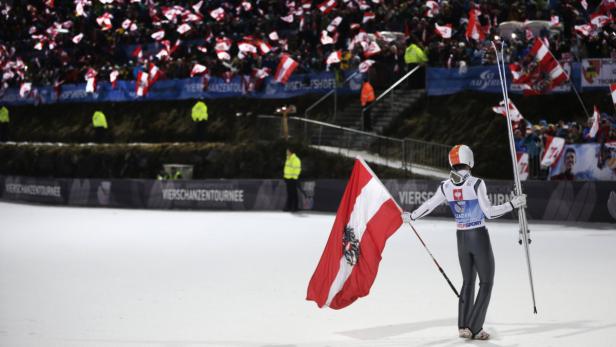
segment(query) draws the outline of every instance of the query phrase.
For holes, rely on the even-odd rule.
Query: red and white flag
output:
[[[331,12],[337,5],[337,1],[335,0],[325,0],[325,1],[321,3],[318,5],[318,9],[324,14],[327,14]]]
[[[237,42],[238,50],[243,53],[248,53],[257,54],[257,47],[251,43],[249,42],[243,41]]]
[[[568,76],[564,69],[551,53],[549,49],[541,39],[536,38],[532,47],[527,56],[531,58],[536,64],[532,65],[532,70],[528,71],[524,71],[520,65],[515,63],[510,65],[511,72],[514,77],[512,83],[520,85],[524,90],[525,95],[538,95],[547,92],[556,87],[563,84],[568,80]]]
[[[436,23],[435,24],[435,30],[437,34],[443,38],[447,39],[452,37],[452,26],[451,24],[447,24],[443,26],[441,26]]]
[[[612,22],[612,20],[611,16],[606,15],[598,13],[594,13],[590,15],[590,23],[596,27],[601,28],[606,25]]]
[[[190,74],[190,77],[195,77],[193,76],[200,75],[206,73],[207,73],[208,70],[206,66],[196,63],[193,67]]]
[[[149,74],[148,88],[152,86],[161,76],[162,72],[155,64],[151,63],[149,65],[148,75]]]
[[[86,83],[86,87],[85,89],[86,93],[93,93],[96,91],[97,81],[97,71],[91,68],[89,68],[86,73],[85,76]]]
[[[517,162],[517,166],[520,180],[524,181],[528,179],[529,171],[529,157],[528,153],[524,152],[516,152]]]
[[[192,29],[192,27],[188,24],[184,23],[180,25],[176,30],[179,34],[184,34]]]
[[[23,83],[20,85],[19,94],[21,98],[24,98],[29,97],[32,91],[32,83],[28,82],[24,83]]]
[[[359,64],[359,71],[362,73],[366,73],[375,62],[376,61],[368,59]]]
[[[478,11],[475,9],[471,9],[469,12],[469,20],[467,24],[467,27],[465,35],[467,40],[469,41],[472,39],[478,41],[483,41],[485,38],[485,33],[480,25],[478,18]]]
[[[148,73],[143,71],[139,71],[137,75],[137,78],[135,86],[136,88],[136,95],[139,96],[146,96],[149,88],[149,78]]]
[[[427,12],[426,10],[425,16],[432,18],[439,13],[440,9],[440,7],[437,1],[430,0],[426,2]]]
[[[317,267],[309,283],[307,291],[307,300],[315,301],[319,307],[327,306],[333,309],[341,309],[351,304],[359,298],[368,295],[377,274],[381,256],[387,240],[402,225],[401,210],[379,179],[362,159],[357,159],[339,206],[335,220],[326,245]]]
[[[139,46],[136,46],[134,50],[132,51],[131,56],[135,58],[141,59],[143,57],[143,53],[142,48],[139,44]]]
[[[377,43],[376,41],[371,41],[366,47],[364,50],[364,56],[365,58],[369,58],[381,52],[381,48],[380,47]]]
[[[223,38],[216,38],[216,42],[215,47],[214,47],[216,51],[227,51],[231,48],[232,42],[229,38],[225,37],[221,37]]]
[[[157,41],[158,41],[162,40],[165,36],[165,32],[164,30],[160,30],[156,32],[155,31],[152,35],[151,33],[151,38],[152,38]]]
[[[509,100],[509,113],[512,122],[516,123],[524,119],[523,118],[523,117],[511,100]],[[506,118],[506,113],[505,104],[504,100],[500,100],[502,101],[498,104],[499,105],[492,108],[492,109],[495,113],[500,114],[504,117]]]
[[[112,85],[112,89],[115,89],[117,85],[117,80],[119,73],[119,71],[117,70],[113,70],[110,72],[109,79]]]
[[[600,126],[601,118],[600,113],[597,107],[598,106],[594,106],[594,110],[592,120],[593,118],[593,122],[588,134],[589,138],[594,138],[597,134],[599,130]]]
[[[268,54],[268,53],[272,51],[272,47],[267,42],[260,40],[256,42],[258,47],[261,54],[262,55]]]
[[[614,106],[615,104],[616,106],[616,83],[612,83],[614,84],[610,84],[610,91]]]
[[[107,12],[105,12],[105,13],[97,18],[96,21],[102,29],[104,31],[109,30],[112,28],[112,24],[111,20],[113,19],[113,15]]]
[[[291,24],[289,23],[293,23],[294,19],[294,17],[292,13],[291,13],[286,16],[280,16],[280,19],[285,22]]]
[[[546,142],[545,147],[546,149],[543,156],[541,160],[541,167],[549,167],[556,163],[562,153],[565,143],[565,139],[560,137],[551,136],[547,135],[546,138]]]
[[[593,29],[592,25],[588,24],[583,24],[585,25],[575,25],[574,28],[575,32],[580,35],[583,36],[587,37],[588,36],[592,33]]]
[[[220,21],[224,20],[225,16],[225,12],[223,8],[221,7],[219,7],[211,11],[210,12],[210,16],[216,20],[216,21]]]
[[[337,40],[337,32],[333,37],[328,35],[330,34],[325,30],[324,29],[321,33],[320,40],[321,44],[324,45],[334,44]]]
[[[375,19],[375,17],[376,17],[374,13],[370,11],[365,11],[363,15],[362,24],[364,24]]]
[[[560,21],[559,16],[555,15],[552,15],[550,19],[550,23],[552,26],[556,26],[560,24]]]
[[[81,33],[77,35],[76,35],[72,38],[72,42],[75,44],[78,44],[82,39],[84,35],[85,34]]]
[[[274,76],[274,80],[279,83],[286,84],[288,80],[294,71],[298,67],[298,63],[288,54],[283,54],[281,58]]]
[[[230,53],[229,55],[228,51],[221,50],[217,50],[215,51],[218,59],[221,60],[230,60],[231,58]]]
[[[328,66],[332,64],[338,63],[342,62],[341,61],[342,54],[340,50],[330,53],[326,60],[326,65]]]

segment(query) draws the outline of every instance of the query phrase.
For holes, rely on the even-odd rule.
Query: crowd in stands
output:
[[[153,62],[164,72],[160,78],[187,78],[197,63],[207,68],[198,72],[221,77],[273,74],[283,54],[288,54],[300,64],[296,72],[322,71],[331,67],[326,63],[332,52],[340,52],[339,60],[331,64],[337,69],[356,67],[367,60],[374,60],[395,75],[407,71],[409,63],[422,63],[408,50],[414,44],[426,53],[429,65],[454,67],[495,63],[488,41],[498,33],[498,24],[508,21],[547,20],[555,30],[547,28],[536,34],[549,39],[551,49],[559,59],[578,59],[586,57],[610,57],[616,46],[615,25],[609,21],[581,35],[574,26],[589,24],[590,15],[612,0],[588,0],[586,9],[580,1],[568,0],[553,1],[531,0],[524,1],[410,0],[213,0],[209,1],[99,0],[47,0],[32,1],[6,0],[0,5],[0,64],[3,88],[31,81],[35,85],[60,85],[64,83],[83,83],[85,74],[92,68],[102,80],[107,80],[110,73],[116,70],[118,79],[135,80],[138,70]],[[514,37],[506,37],[511,42],[506,53],[509,60],[521,59],[527,50],[530,37],[523,31]],[[471,11],[477,15],[475,20],[482,35],[476,39],[466,37]],[[451,26],[451,36],[436,32],[435,26]],[[258,47],[258,51],[238,49],[242,41]]]

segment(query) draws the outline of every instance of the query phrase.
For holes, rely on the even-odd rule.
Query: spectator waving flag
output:
[[[200,75],[206,73],[207,73],[208,70],[207,67],[198,63],[196,63],[193,67],[190,74],[190,77],[195,77],[193,76]]]
[[[530,69],[526,71],[518,64],[511,64],[510,69],[514,77],[512,83],[520,85],[524,91],[524,95],[537,95],[547,92],[556,87],[563,84],[569,80],[568,75],[558,61],[554,57],[543,41],[536,37],[532,48],[526,57],[535,63],[530,64]]]
[[[112,85],[112,89],[115,89],[117,86],[117,80],[119,73],[119,71],[114,69],[110,73],[109,78]]]
[[[528,153],[524,152],[516,152],[517,164],[519,175],[520,180],[524,181],[528,179],[529,171],[529,157]]]
[[[616,83],[612,83],[614,84],[610,84],[610,91],[613,103],[615,106],[616,108]]]
[[[472,7],[469,13],[469,18],[465,35],[468,42],[472,39],[476,41],[483,41],[486,35],[479,23],[478,16],[480,12]]]
[[[274,78],[274,80],[285,85],[294,71],[298,67],[298,63],[288,54],[283,54],[278,65]]]
[[[367,295],[376,277],[382,253],[388,238],[402,225],[401,210],[382,183],[363,160],[358,158],[355,164],[338,209],[330,235],[318,265],[309,283],[307,294],[307,300],[315,301],[319,307],[327,306],[333,309],[341,309],[351,304],[359,298]]]

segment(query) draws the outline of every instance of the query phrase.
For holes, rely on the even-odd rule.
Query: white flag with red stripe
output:
[[[546,142],[545,147],[546,149],[541,160],[541,167],[549,167],[556,163],[561,154],[565,144],[565,139],[560,137],[551,136],[547,135],[546,138]]]
[[[328,66],[332,64],[339,63],[341,62],[342,54],[340,50],[330,53],[326,60],[326,65]]]
[[[337,4],[336,0],[325,0],[325,1],[321,3],[318,5],[318,9],[324,14],[327,14],[331,12],[337,5]]]
[[[86,87],[85,89],[86,93],[93,93],[96,91],[97,81],[97,71],[91,68],[89,68],[86,73],[85,76],[86,83]]]
[[[401,210],[379,179],[362,159],[357,159],[337,212],[329,238],[317,267],[309,283],[307,291],[307,300],[315,301],[319,307],[327,306],[333,309],[341,309],[351,304],[359,298],[368,295],[371,287],[376,277],[382,253],[388,238],[402,225]]]
[[[374,60],[368,59],[359,64],[359,68],[358,68],[361,73],[366,73],[375,62]]]
[[[136,88],[136,95],[139,96],[144,96],[147,94],[149,87],[149,77],[148,73],[143,71],[139,71],[137,75],[137,78],[135,86]]]
[[[274,78],[274,80],[285,85],[294,71],[298,67],[298,63],[287,54],[283,54],[278,65]]]
[[[592,120],[593,118],[593,122],[588,134],[589,138],[594,138],[597,134],[599,130],[600,126],[601,117],[598,109],[597,106],[594,106],[594,110]]]
[[[611,95],[613,102],[613,103],[616,107],[616,83],[612,83],[614,84],[610,84],[610,89]]]
[[[117,85],[117,79],[119,75],[119,71],[117,70],[112,70],[110,73],[109,78],[112,85],[112,89],[115,89]]]
[[[436,23],[435,24],[435,30],[437,34],[443,38],[447,39],[452,37],[452,25],[450,24],[448,24],[441,26]]]
[[[509,113],[512,122],[517,122],[522,121],[523,117],[517,108],[510,99],[509,102]],[[507,117],[504,100],[501,100],[498,105],[498,106],[493,107],[492,110],[496,113],[500,114],[506,118]]]
[[[21,98],[24,98],[29,97],[32,91],[32,83],[30,82],[25,82],[20,85],[19,94]]]
[[[200,75],[205,73],[208,71],[207,67],[198,63],[196,63],[193,67],[190,74],[190,77],[194,77],[196,75]]]
[[[516,152],[517,162],[517,166],[520,180],[524,181],[528,179],[529,171],[529,157],[528,153],[524,152]]]
[[[523,89],[525,95],[538,95],[547,92],[556,87],[563,84],[569,80],[567,73],[557,60],[553,56],[549,49],[541,39],[536,38],[532,47],[527,56],[537,63],[528,66],[532,68],[528,71],[524,71],[521,65],[515,63],[510,65],[510,69],[513,76],[512,83],[520,85]]]

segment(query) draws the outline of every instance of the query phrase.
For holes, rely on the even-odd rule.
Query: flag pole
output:
[[[504,40],[501,45],[500,58],[499,57],[499,51],[495,43],[492,41],[492,45],[495,51],[501,86],[507,119],[508,137],[513,169],[516,196],[522,194],[522,188],[518,169],[513,132],[511,121],[511,116],[509,110],[509,102],[506,79],[506,73],[504,59]],[[519,222],[521,238],[523,242],[525,252],[531,292],[533,305],[533,312],[537,314],[534,286],[532,273],[532,269],[530,261],[529,248],[530,239],[528,237],[528,228],[526,215],[524,207],[520,207],[518,211]]]

